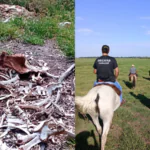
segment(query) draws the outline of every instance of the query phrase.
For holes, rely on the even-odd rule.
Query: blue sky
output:
[[[75,0],[75,19],[76,23],[75,28],[75,45],[76,57],[101,56],[101,49],[102,45],[106,44],[110,46],[110,51],[109,55],[115,57],[122,56],[126,57],[131,56],[150,56],[150,0]]]

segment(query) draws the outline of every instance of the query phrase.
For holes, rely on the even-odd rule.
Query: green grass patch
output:
[[[14,1],[8,1],[8,4],[18,4],[22,6],[24,6],[28,8],[37,12],[38,16],[32,19],[27,19],[18,17],[6,23],[4,23],[0,22],[0,40],[3,41],[14,39],[19,39],[24,42],[34,44],[43,45],[45,40],[49,39],[54,38],[57,40],[58,45],[63,52],[68,56],[70,57],[74,57],[75,53],[74,46],[74,1],[72,0],[71,1],[65,0],[56,1],[56,0],[51,1],[45,0],[42,3],[36,0],[32,1],[33,2],[28,1],[23,1],[21,2],[17,0],[16,1],[12,0]],[[71,25],[68,27],[59,27],[59,23],[61,23],[62,22],[71,22]],[[33,10],[27,7],[29,7],[29,2],[33,4]]]

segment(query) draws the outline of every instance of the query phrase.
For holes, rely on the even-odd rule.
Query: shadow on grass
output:
[[[141,103],[150,109],[150,99],[148,98],[142,94],[140,94],[136,95],[132,92],[129,93],[137,99],[139,99]]]
[[[122,80],[125,84],[127,87],[131,89],[132,87],[132,83],[128,81]]]
[[[75,140],[76,138],[76,143],[75,150],[99,150],[100,149],[96,140],[96,138],[93,130],[90,131],[92,132],[87,131],[79,132],[81,133],[77,134]],[[90,145],[88,142],[88,138],[89,138],[92,137],[94,141],[94,145]]]
[[[89,124],[91,121],[91,124],[92,122],[95,127],[96,128],[95,124],[94,124],[92,119],[90,115],[89,114],[83,115],[79,112],[78,113],[79,118],[84,120],[88,122]],[[99,122],[102,128],[103,128],[103,123],[101,119],[102,118],[99,118]]]
[[[150,80],[150,78],[144,77],[142,78],[145,78],[143,79]]]

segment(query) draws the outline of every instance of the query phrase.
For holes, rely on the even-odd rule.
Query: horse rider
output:
[[[107,45],[103,45],[102,48],[102,56],[98,57],[95,61],[93,66],[94,70],[94,74],[98,75],[97,76],[97,80],[94,82],[94,86],[95,86],[103,82],[115,85],[121,92],[120,98],[121,102],[121,106],[125,101],[122,97],[122,88],[119,83],[119,82],[116,81],[118,77],[119,73],[119,70],[117,62],[115,58],[108,55],[108,54],[110,50],[109,46]],[[114,72],[115,70],[115,74]]]
[[[129,75],[129,79],[131,82],[131,75],[136,75],[137,78],[138,76],[138,75],[135,67],[133,63],[130,69],[129,73],[128,77]]]

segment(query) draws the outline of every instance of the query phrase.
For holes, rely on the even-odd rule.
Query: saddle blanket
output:
[[[120,101],[122,104],[122,87],[120,85],[117,81],[115,82],[99,82],[95,81],[93,87],[103,84],[108,85],[112,85],[116,87],[118,90],[119,88],[120,94],[118,94],[118,92],[112,87],[120,97]]]

